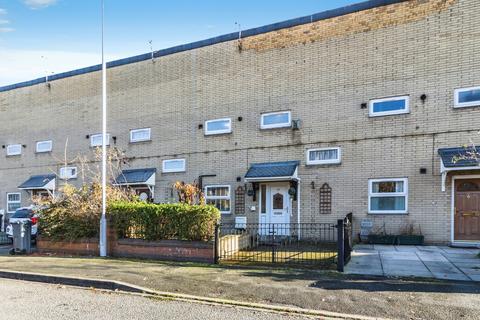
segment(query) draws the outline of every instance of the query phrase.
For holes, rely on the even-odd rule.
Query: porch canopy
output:
[[[35,190],[45,190],[49,192],[53,192],[55,189],[55,183],[56,175],[54,174],[48,174],[46,175],[36,175],[32,176],[18,187],[19,188],[17,189],[30,191]]]
[[[284,162],[280,162],[262,163],[252,164],[250,168],[245,176],[245,180],[249,182],[281,181],[286,181],[293,180],[298,181],[298,167],[300,163],[299,161],[286,161]]]
[[[114,183],[114,185],[121,186],[131,186],[138,185],[155,186],[155,180],[156,168],[148,168],[146,169],[137,169],[123,170],[121,174],[117,178]]]
[[[446,191],[446,181],[448,173],[454,171],[461,171],[480,170],[480,166],[479,159],[474,158],[480,154],[471,147],[456,147],[454,148],[444,148],[437,150],[441,158],[442,189],[442,193]]]
[[[155,180],[156,172],[156,168],[147,168],[145,169],[135,169],[123,170],[121,174],[117,177],[113,184],[117,186],[136,187],[146,187],[150,191],[150,195],[153,200],[154,196]]]

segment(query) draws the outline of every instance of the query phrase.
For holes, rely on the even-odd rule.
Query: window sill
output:
[[[368,215],[409,215],[409,212],[368,212]]]
[[[403,115],[407,115],[410,114],[410,111],[401,111],[403,112],[399,112],[383,113],[369,113],[369,118],[390,117],[393,116]]]
[[[134,141],[129,141],[129,145],[141,144],[144,143],[150,143],[152,142],[151,138],[150,140]]]

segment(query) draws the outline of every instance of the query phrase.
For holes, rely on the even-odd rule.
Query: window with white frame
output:
[[[78,167],[61,167],[59,173],[60,178],[65,180],[68,179],[72,179],[77,178],[78,173],[77,168]]]
[[[231,133],[232,131],[232,122],[231,118],[225,118],[221,119],[209,120],[205,122],[205,135],[211,135],[222,134]]]
[[[399,96],[397,97],[393,97],[378,99],[370,100],[369,105],[369,115],[372,117],[389,115],[393,115],[409,113],[410,109],[409,108],[409,96]]]
[[[231,214],[231,203],[230,190],[230,186],[226,185],[219,186],[205,186],[205,196],[206,204],[216,206],[222,214]]]
[[[186,170],[186,160],[184,159],[170,159],[168,160],[163,160],[162,165],[162,172],[166,173],[185,172]]]
[[[91,147],[98,147],[102,146],[103,135],[101,134],[94,134],[90,136],[90,143]],[[110,134],[107,133],[106,138],[106,145],[108,146],[110,143]]]
[[[455,100],[454,107],[458,108],[465,107],[480,106],[480,87],[472,87],[468,88],[464,88],[456,89],[455,92]]]
[[[130,131],[130,142],[138,142],[147,141],[151,140],[151,128],[145,128],[141,129],[134,129]]]
[[[22,151],[22,145],[20,144],[10,144],[12,145],[7,145],[6,149],[7,151],[7,156],[10,156],[21,155]]]
[[[283,112],[278,112],[266,113],[261,115],[261,129],[267,129],[280,128],[291,127],[292,123],[291,118],[291,112],[289,111],[281,111]]]
[[[307,150],[307,165],[312,165],[333,164],[337,164],[341,163],[341,148],[337,147],[332,148],[325,148],[311,149]]]
[[[52,150],[53,144],[52,140],[47,140],[45,141],[40,141],[36,142],[36,152],[39,153],[51,152]]]
[[[369,198],[368,211],[372,214],[406,214],[408,211],[408,178],[400,178],[398,179],[373,179],[369,180]]]
[[[21,194],[19,193],[7,193],[7,212],[10,213],[14,213],[17,209],[21,207]]]

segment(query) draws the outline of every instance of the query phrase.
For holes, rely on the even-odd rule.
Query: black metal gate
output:
[[[262,264],[282,264],[316,266],[320,266],[324,268],[331,268],[335,266],[338,253],[336,223],[303,223],[273,224],[222,224],[219,229],[218,244],[218,257],[220,262]]]

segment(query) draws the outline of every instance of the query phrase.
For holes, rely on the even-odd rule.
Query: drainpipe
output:
[[[301,220],[301,197],[300,186],[301,179],[297,179],[297,206],[298,224],[298,240],[302,239],[301,238],[301,224],[300,226]]]

